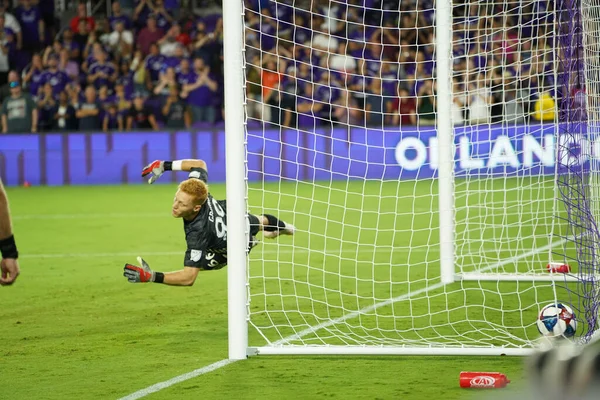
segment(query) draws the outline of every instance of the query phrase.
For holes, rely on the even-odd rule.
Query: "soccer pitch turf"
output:
[[[185,246],[181,222],[169,216],[175,185],[135,185],[123,186],[8,188],[15,233],[20,249],[22,274],[14,287],[0,289],[1,325],[0,375],[4,379],[0,399],[58,399],[119,398],[136,391],[227,358],[227,311],[226,270],[202,273],[192,288],[175,288],[158,285],[131,285],[122,276],[122,265],[142,255],[154,269],[165,271],[181,268]],[[458,388],[458,375],[461,370],[505,372],[513,382],[502,394],[516,394],[524,385],[523,359],[518,357],[365,357],[331,356],[305,357],[259,356],[231,364],[147,396],[151,399],[250,399],[325,398],[378,399],[481,398],[481,394]],[[367,262],[384,265],[391,258],[384,248],[411,244],[406,235],[372,237],[369,228],[393,229],[398,220],[382,214],[376,220],[354,220],[365,203],[363,184],[341,185],[326,191],[307,184],[268,184],[250,189],[251,212],[280,210],[284,220],[295,214],[294,223],[305,233],[260,246],[252,251],[251,262],[262,265],[261,273],[255,276],[257,289],[252,305],[254,313],[270,307],[269,300],[258,309],[253,306],[261,303],[260,285],[269,285],[269,277],[277,277],[276,285],[302,277],[309,282],[328,280],[324,271],[310,270],[306,265],[326,265],[325,271],[338,270],[338,297],[328,298],[334,307],[325,307],[296,322],[317,324],[324,315],[334,318],[352,303],[355,310],[369,305],[356,300],[356,293],[374,298],[397,296],[409,289],[406,283],[389,289],[358,287],[355,281],[353,294],[339,276],[351,276],[333,250],[351,253],[341,258],[358,259],[351,267],[378,273]],[[431,216],[424,213],[405,227],[420,230],[412,239],[424,244],[429,236],[437,242],[437,230],[428,228]],[[398,272],[394,279],[420,281],[439,272],[433,268]],[[489,293],[487,300],[511,311],[521,306],[515,297],[498,298]],[[381,328],[378,334],[385,340],[386,318],[361,320],[362,328]],[[433,251],[415,252],[402,262],[425,265],[425,257],[440,257]],[[393,191],[370,210],[398,210]],[[427,303],[414,302],[410,311],[414,315],[427,315]],[[361,257],[369,243],[381,245],[380,253]],[[224,185],[212,185],[210,190],[216,198],[224,198]],[[393,305],[379,314],[403,315],[399,306]],[[312,289],[311,296],[317,300],[328,293]],[[408,183],[407,193],[419,194],[414,183]],[[416,210],[403,206],[401,213],[406,217]],[[371,197],[388,190],[374,186]],[[424,193],[430,193],[429,181],[421,184]],[[293,263],[300,265],[293,273],[285,267]],[[259,338],[255,331],[250,333],[251,345]],[[317,334],[305,337],[305,341],[320,340]],[[468,299],[475,305],[482,300],[474,295]],[[298,217],[298,213],[308,215],[306,224]],[[286,306],[280,297],[276,310]],[[533,297],[521,286],[524,298]],[[427,199],[417,196],[412,205]],[[365,229],[362,233],[356,228],[360,222]],[[344,239],[342,243],[325,237]],[[486,216],[479,222],[490,223]],[[292,248],[311,251],[288,251]],[[272,196],[275,191],[285,195]]]

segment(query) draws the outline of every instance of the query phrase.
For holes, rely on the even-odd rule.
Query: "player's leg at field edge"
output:
[[[272,215],[265,214],[257,217],[259,224],[259,231],[263,231],[263,236],[266,238],[275,238],[281,235],[294,235],[295,228],[292,224],[286,223]]]

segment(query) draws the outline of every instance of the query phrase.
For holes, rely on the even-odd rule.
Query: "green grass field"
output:
[[[192,288],[173,288],[160,285],[131,285],[122,276],[122,266],[142,255],[155,270],[181,269],[185,245],[181,222],[169,216],[175,185],[124,186],[8,188],[15,232],[19,245],[22,274],[14,287],[0,288],[2,348],[0,352],[1,399],[117,399],[144,388],[227,358],[227,270],[202,273]],[[374,305],[395,296],[403,299],[296,339],[295,344],[356,344],[360,335],[371,344],[402,344],[425,338],[431,343],[456,344],[459,338],[471,344],[522,344],[536,336],[534,322],[537,309],[534,303],[549,295],[547,284],[463,282],[423,293],[424,288],[439,282],[437,216],[429,211],[438,205],[433,181],[403,184],[268,184],[250,189],[251,212],[282,210],[282,218],[293,221],[300,231],[294,238],[282,237],[276,242],[263,243],[250,253],[251,323],[259,328],[250,330],[250,344],[258,346],[287,337],[304,329]],[[151,394],[148,399],[268,399],[307,398],[381,399],[480,398],[482,394],[457,387],[460,370],[503,371],[514,382],[501,393],[514,396],[525,386],[522,357],[430,357],[411,356],[367,357],[331,357],[255,356]],[[459,257],[469,257],[481,267],[517,257],[514,262],[496,269],[535,270],[546,255],[535,254],[519,258],[522,251],[550,243],[540,227],[522,222],[534,215],[547,216],[526,199],[524,212],[504,212],[519,198],[506,198],[507,189],[490,187],[490,196],[457,198],[457,205],[472,205],[468,219],[474,223],[457,228],[457,239],[481,243],[478,252],[463,246]],[[216,198],[224,197],[224,185],[211,185],[211,191]],[[528,239],[514,244],[506,239],[517,232]],[[420,296],[402,298],[403,294],[420,290]],[[523,181],[507,181],[511,186],[523,185]],[[475,236],[477,225],[488,225]],[[478,207],[485,200],[489,207]]]

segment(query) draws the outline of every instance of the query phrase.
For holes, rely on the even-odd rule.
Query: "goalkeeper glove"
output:
[[[153,175],[149,178],[148,183],[150,184],[154,183],[164,172],[172,169],[172,162],[156,160],[144,167],[142,173],[142,177],[145,177],[150,174]]]
[[[140,283],[155,282],[156,272],[152,271],[147,263],[140,257],[136,257],[141,267],[129,264],[125,264],[123,276],[127,278],[130,283]]]

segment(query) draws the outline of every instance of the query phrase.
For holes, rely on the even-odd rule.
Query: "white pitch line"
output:
[[[135,392],[119,399],[120,400],[135,400],[182,382],[216,370],[237,361],[237,360],[224,359],[209,365],[184,374],[177,376],[166,381],[161,382]]]
[[[159,251],[119,252],[78,253],[38,253],[40,254],[30,253],[20,254],[20,258],[70,258],[107,257],[144,256],[161,256],[180,255],[184,253],[184,250],[180,251]],[[357,249],[350,249],[331,251],[327,251],[303,248],[299,249],[282,248],[278,250],[272,249],[258,250],[254,249],[251,255],[264,254],[270,255],[281,254],[302,254],[311,253],[328,255],[353,254],[357,253]],[[438,249],[425,249],[421,248],[413,249],[405,249],[399,248],[392,251],[379,249],[378,251],[383,254],[398,253],[419,253],[432,252],[437,253]],[[365,253],[372,250],[363,249],[360,253]],[[364,262],[370,260],[358,260]]]
[[[158,213],[140,213],[136,212],[134,213],[83,213],[75,214],[77,213],[69,214],[32,214],[16,215],[12,216],[12,220],[49,220],[72,219],[97,219],[120,218],[157,218],[155,217],[173,218],[169,212]]]

